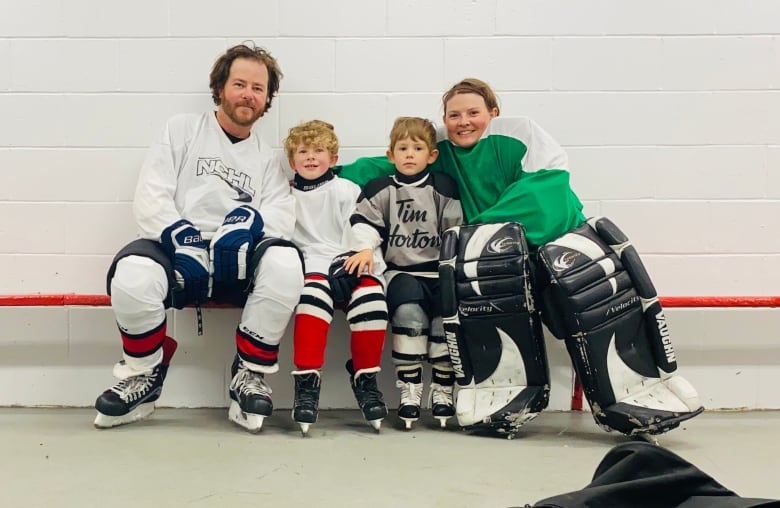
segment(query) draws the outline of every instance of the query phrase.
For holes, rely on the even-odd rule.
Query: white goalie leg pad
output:
[[[516,223],[496,223],[452,228],[443,235],[439,274],[441,283],[444,331],[458,388],[456,403],[456,415],[460,425],[478,430],[483,429],[511,435],[526,421],[534,417],[547,406],[549,395],[549,374],[540,321],[531,290],[531,269],[522,226]]]
[[[549,275],[549,281],[542,291],[546,322],[556,336],[564,340],[597,422],[604,427],[628,434],[646,432],[656,434],[675,428],[683,421],[703,411],[694,387],[676,373],[676,358],[662,309],[651,281],[636,251],[622,232],[608,219],[596,218],[542,247],[539,252],[539,259]]]

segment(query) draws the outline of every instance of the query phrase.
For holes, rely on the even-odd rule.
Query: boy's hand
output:
[[[374,269],[373,250],[369,249],[365,249],[356,253],[347,259],[344,263],[344,267],[347,273],[353,274],[359,277],[365,273],[372,274]]]

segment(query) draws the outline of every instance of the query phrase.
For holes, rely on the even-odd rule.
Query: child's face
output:
[[[325,173],[337,163],[338,156],[330,153],[328,149],[320,146],[306,145],[300,144],[295,151],[290,162],[291,167],[303,178],[309,180],[317,179]]]
[[[387,156],[390,161],[394,163],[397,170],[403,175],[412,176],[417,174],[425,170],[427,166],[435,161],[438,155],[438,149],[430,150],[424,141],[407,137],[397,141],[393,149],[387,151]]]

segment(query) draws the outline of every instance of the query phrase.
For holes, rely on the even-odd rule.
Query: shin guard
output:
[[[453,227],[443,234],[439,272],[441,287],[445,336],[458,388],[456,404],[456,415],[460,425],[471,429],[492,431],[513,436],[522,424],[534,417],[547,406],[549,398],[549,373],[540,320],[531,291],[529,255],[522,226],[515,222]]]
[[[628,435],[640,433],[658,434],[675,428],[683,421],[697,415],[703,410],[695,389],[683,378],[676,373],[677,365],[664,314],[651,281],[636,251],[621,230],[606,218],[594,218],[578,228],[543,246],[538,254],[548,277],[541,292],[545,322],[556,337],[564,340],[596,422],[608,431],[613,429]]]

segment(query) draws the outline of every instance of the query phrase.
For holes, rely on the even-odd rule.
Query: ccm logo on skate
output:
[[[553,269],[558,272],[568,270],[575,262],[580,253],[572,251],[567,251],[556,258],[553,262]]]
[[[657,325],[662,342],[667,361],[668,362],[673,364],[676,360],[676,356],[671,341],[664,313],[661,310],[656,316]]]
[[[495,240],[489,243],[487,251],[492,253],[499,254],[513,250],[518,252],[522,250],[518,241],[513,238],[509,236],[507,236],[500,239]]]

